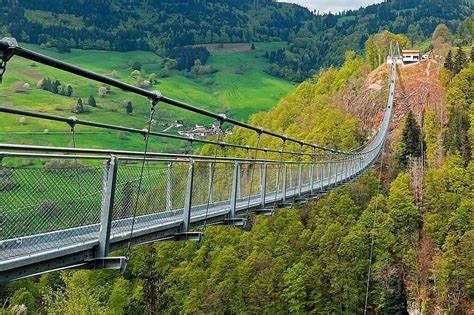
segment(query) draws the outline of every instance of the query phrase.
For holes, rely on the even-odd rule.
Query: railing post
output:
[[[105,257],[109,254],[110,236],[113,213],[113,209],[115,193],[116,180],[118,168],[118,159],[116,156],[112,156],[106,163],[104,175],[103,189],[103,193],[101,209],[101,223],[99,235],[99,243],[96,254],[96,257]]]
[[[240,184],[240,179],[239,181],[240,173],[240,165],[237,161],[236,163],[235,161],[234,166],[231,195],[230,206],[230,219],[234,219],[236,216],[236,204],[238,196],[238,192]]]
[[[188,232],[190,227],[191,219],[192,197],[193,188],[194,172],[194,161],[190,159],[188,174],[186,191],[185,198],[185,202],[183,214],[183,219],[182,232]]]
[[[260,177],[261,189],[261,207],[264,208],[265,208],[266,189],[266,181],[267,165],[268,164],[265,163],[261,164],[261,173]]]
[[[310,177],[310,194],[313,194],[314,182],[314,163],[311,163],[310,170],[309,179]]]
[[[324,163],[320,164],[320,179],[319,177],[320,185],[320,192],[323,192],[324,178],[326,166],[327,163],[326,162],[322,162]]]
[[[328,187],[331,187],[332,185],[333,166],[333,163],[331,159],[328,164],[329,175],[328,178]]]
[[[302,184],[302,166],[301,161],[298,166],[298,196],[301,196]]]
[[[172,169],[173,165],[170,161],[167,166],[167,183],[166,202],[166,210],[172,210]]]
[[[287,170],[287,165],[285,162],[283,170],[283,175],[282,192],[282,202],[285,203],[286,201],[287,183],[287,174],[288,168]]]
[[[241,199],[242,197],[242,188],[241,171],[241,167],[239,163],[238,177],[239,176],[238,180],[237,191],[237,200]]]
[[[209,171],[208,169],[209,175],[209,179],[208,186],[209,190],[208,193],[209,199],[209,203],[212,204],[213,202],[213,179],[214,175],[212,169],[213,171],[213,165],[211,162],[209,165]]]

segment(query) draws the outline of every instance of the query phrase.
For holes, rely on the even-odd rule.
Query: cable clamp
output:
[[[9,60],[13,57],[14,53],[14,49],[18,47],[18,44],[15,38],[3,38],[0,42],[0,83],[2,83],[3,76],[6,70],[6,67]]]
[[[151,101],[152,109],[159,103],[163,96],[162,95],[160,91],[156,90],[152,92],[154,95],[155,96],[151,98]]]
[[[78,120],[76,116],[70,116],[68,119],[67,123],[70,127],[72,132],[73,130],[74,132],[75,127],[77,123],[77,119]]]

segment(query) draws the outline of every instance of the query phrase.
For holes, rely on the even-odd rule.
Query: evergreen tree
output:
[[[470,58],[470,62],[474,62],[474,47],[471,47]]]
[[[69,47],[67,42],[63,39],[62,39],[58,41],[57,45],[57,49],[59,53],[70,53],[71,51],[70,47]]]
[[[126,109],[126,113],[129,114],[131,114],[133,111],[133,106],[131,101],[129,100],[127,101],[126,102],[126,106],[125,104]]]
[[[406,292],[403,281],[397,277],[389,280],[387,291],[385,294],[385,299],[386,301],[383,308],[382,313],[385,314],[392,314],[403,315],[408,314],[407,308],[408,308]]]
[[[447,55],[446,58],[444,65],[445,68],[451,71],[453,71],[453,66],[452,51],[450,50]]]
[[[132,66],[132,70],[136,70],[141,71],[142,65],[140,62],[136,61],[137,62],[134,62]]]
[[[417,123],[412,111],[410,111],[407,116],[405,122],[404,128],[402,134],[402,141],[400,151],[400,166],[405,170],[408,164],[410,157],[420,157],[422,152],[422,145],[421,132],[420,128]]]
[[[251,50],[255,50],[255,46],[253,42],[251,45]]]
[[[78,99],[73,111],[75,113],[83,113],[84,111],[83,102],[81,98]]]
[[[95,98],[91,95],[90,95],[88,99],[88,105],[93,106],[91,107],[95,107],[97,106]]]
[[[70,97],[71,96],[73,95],[73,88],[69,85],[68,84],[65,90],[65,95]]]
[[[466,64],[467,60],[466,56],[462,48],[459,46],[457,50],[454,62],[453,69],[454,73],[457,74],[463,69]]]

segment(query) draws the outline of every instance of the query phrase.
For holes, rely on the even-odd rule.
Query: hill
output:
[[[383,30],[407,34],[412,42],[419,43],[429,38],[437,25],[444,22],[455,33],[458,22],[470,16],[473,8],[472,1],[458,0],[393,0],[369,6],[360,10],[349,11],[338,14],[314,14],[307,9],[296,5],[265,0],[256,1],[250,0],[239,1],[231,0],[180,1],[162,0],[139,1],[97,0],[82,2],[70,0],[58,0],[53,3],[43,0],[4,0],[4,10],[0,14],[1,34],[15,36],[20,41],[54,47],[65,52],[72,48],[125,51],[142,50],[156,51],[163,56],[172,56],[173,49],[184,46],[200,44],[281,41],[287,42],[290,46],[268,49],[268,57],[272,66],[266,70],[273,75],[280,76],[292,81],[301,81],[310,77],[321,68],[344,63],[344,51],[351,50],[361,53],[368,37]]]
[[[147,79],[153,73],[157,74],[156,83],[148,89],[160,90],[163,94],[197,106],[226,114],[240,120],[246,121],[251,114],[269,109],[275,105],[280,97],[290,91],[293,87],[290,83],[262,72],[268,62],[262,57],[264,50],[281,47],[281,43],[258,43],[255,50],[251,50],[248,44],[235,44],[224,47],[209,47],[211,54],[208,64],[215,72],[196,75],[191,72],[172,70],[165,77],[159,78],[165,59],[151,52],[138,51],[132,52],[116,52],[74,50],[70,53],[60,54],[51,49],[46,49],[33,45],[25,45],[36,51],[118,79],[138,86],[140,79],[131,75],[134,62],[140,62],[141,68],[140,77]],[[17,57],[10,62],[3,83],[0,87],[0,97],[2,105],[52,114],[67,117],[74,115],[82,119],[111,123],[130,127],[143,128],[147,118],[149,106],[147,100],[113,88],[103,97],[97,96],[100,84],[41,65]],[[26,119],[23,123],[19,123],[19,117],[0,114],[0,119],[4,122],[0,126],[0,140],[6,142],[16,141],[22,143],[66,146],[71,140],[69,126],[33,119]],[[113,133],[109,134],[97,129],[85,127],[77,127],[78,146],[108,147],[136,150],[142,149],[142,140],[140,136]],[[191,128],[196,123],[210,124],[210,121],[181,110],[177,110],[169,106],[159,106],[159,123],[155,130],[162,131],[177,119],[184,120],[184,129]],[[70,85],[74,90],[71,97],[56,94],[37,88],[37,82],[46,77],[54,81],[58,80],[64,86]],[[85,113],[71,113],[79,97],[84,103]],[[152,140],[152,150],[162,149],[166,143],[162,139]],[[166,148],[170,151],[178,151],[182,143],[171,142]],[[133,110],[132,114],[127,114],[123,103],[128,100],[132,102]],[[90,95],[95,97],[97,107],[86,105]],[[90,132],[96,132],[99,138],[91,139]],[[176,134],[176,129],[169,131]]]
[[[0,293],[0,301],[4,301],[6,315],[22,308],[32,312],[73,314],[79,311],[98,314],[187,313],[324,313],[361,314],[366,304],[368,313],[394,314],[419,313],[436,314],[440,309],[455,314],[469,313],[473,306],[474,192],[474,163],[463,160],[462,143],[450,140],[468,129],[472,135],[472,85],[474,81],[474,62],[465,62],[458,74],[432,61],[400,68],[395,103],[396,112],[391,140],[375,171],[370,171],[355,182],[304,205],[297,205],[292,209],[278,209],[274,216],[251,217],[251,230],[216,225],[206,227],[204,242],[161,242],[134,248],[125,274],[104,270],[49,273],[36,280],[28,279],[10,283]],[[362,58],[348,53],[342,68],[323,70],[318,78],[303,83],[279,102],[270,112],[253,115],[250,122],[310,141],[316,140],[344,150],[359,145],[379,121],[379,111],[386,101],[386,64],[372,71]],[[409,156],[410,165],[400,166],[400,156],[409,141],[423,147],[426,140],[426,156]],[[255,143],[255,135],[237,128],[230,140],[250,144]],[[262,146],[280,148],[281,142],[263,138]],[[421,118],[410,122],[410,110],[418,118],[426,108],[426,124]],[[357,114],[358,119],[342,108]],[[365,93],[370,102],[361,98]],[[421,133],[412,133],[413,127]]]

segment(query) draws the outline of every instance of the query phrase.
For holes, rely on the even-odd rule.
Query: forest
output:
[[[474,166],[471,153],[474,130],[472,124],[474,113],[472,106],[474,73],[473,52],[469,55],[460,48],[449,47],[452,63],[445,64],[439,75],[446,98],[446,122],[441,124],[437,111],[427,110],[423,124],[411,110],[403,120],[402,128],[393,138],[377,166],[355,182],[311,203],[290,209],[279,209],[273,217],[252,217],[251,229],[216,226],[206,228],[204,242],[170,243],[164,242],[140,247],[133,250],[127,271],[122,275],[113,271],[85,271],[50,273],[39,278],[12,282],[1,287],[0,299],[6,305],[0,314],[21,314],[25,312],[51,314],[177,314],[200,313],[225,314],[257,314],[263,311],[270,314],[336,313],[361,314],[366,302],[369,312],[381,314],[407,314],[408,309],[430,314],[441,308],[451,314],[463,314],[472,306],[474,295]],[[252,116],[250,122],[288,135],[340,149],[351,149],[361,144],[368,133],[353,116],[341,110],[337,100],[351,89],[359,89],[373,66],[371,54],[362,57],[349,51],[341,68],[329,68],[301,84],[270,111]],[[243,129],[238,129],[225,140],[237,143],[256,144],[256,136]],[[402,36],[393,34],[372,37],[368,52],[387,48],[386,36]],[[262,146],[277,149],[282,144],[262,137]],[[416,185],[420,164],[423,170],[422,195]],[[213,148],[204,146],[200,153],[209,154]],[[433,38],[447,33],[438,30]],[[243,156],[245,152],[225,152]],[[370,284],[367,292],[367,278]]]
[[[406,34],[412,44],[419,44],[428,39],[438,24],[443,23],[454,33],[466,31],[456,29],[458,22],[470,16],[473,8],[472,2],[464,0],[393,0],[369,6],[360,10],[337,13],[321,14],[296,5],[265,0],[256,1],[212,0],[175,1],[165,0],[133,1],[97,0],[82,2],[67,0],[49,1],[39,0],[1,0],[4,9],[0,14],[1,32],[3,36],[12,36],[23,42],[33,43],[57,48],[63,53],[72,48],[128,51],[135,50],[151,50],[165,57],[171,57],[175,49],[183,46],[216,43],[220,44],[273,41],[284,41],[288,43],[288,47],[266,52],[270,64],[266,72],[292,81],[300,82],[312,76],[322,68],[342,65],[345,51],[352,50],[362,54],[367,38],[383,30]]]

